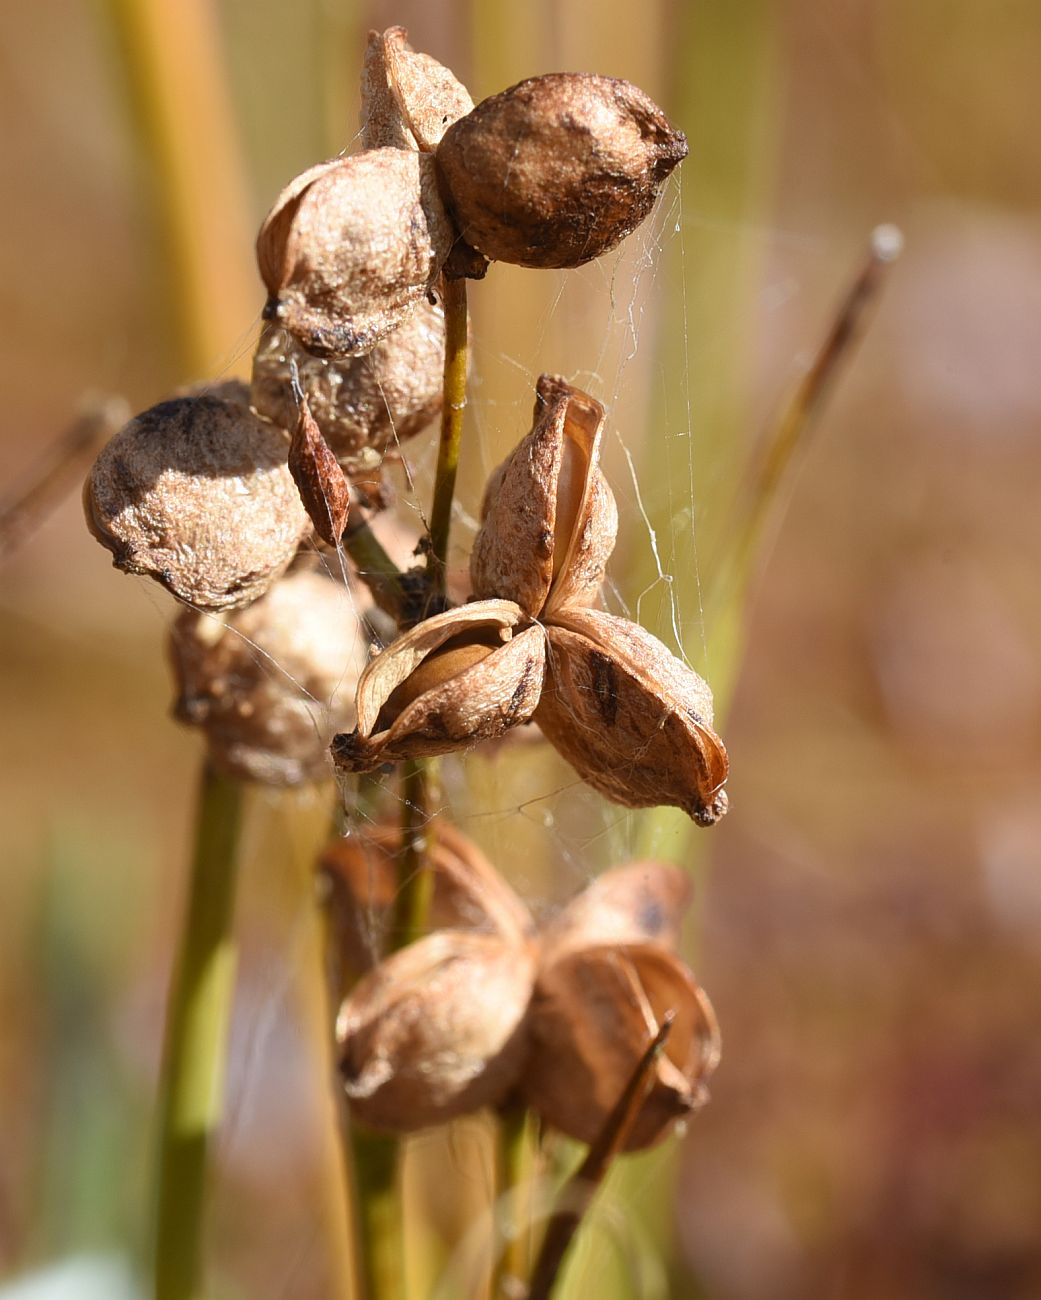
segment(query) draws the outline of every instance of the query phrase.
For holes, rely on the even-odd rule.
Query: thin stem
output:
[[[398,856],[398,873],[392,941],[393,948],[404,947],[420,938],[425,931],[433,884],[433,876],[428,865],[429,851],[428,772],[425,760],[405,760],[402,766],[401,850]]]
[[[763,554],[766,526],[778,517],[782,488],[787,484],[796,455],[804,445],[842,366],[863,330],[867,311],[882,286],[886,267],[899,256],[903,239],[897,227],[882,225],[873,230],[867,255],[856,277],[838,307],[811,363],[753,464],[747,482],[744,507],[739,516],[739,532],[733,555],[734,573],[740,591],[747,585],[757,558]]]
[[[507,1300],[526,1293],[526,1281],[530,1269],[533,1165],[530,1113],[522,1107],[515,1107],[499,1117],[497,1129],[496,1172],[497,1212],[501,1226],[502,1237],[495,1263],[490,1300]]]
[[[363,1300],[398,1300],[403,1296],[405,1268],[403,1214],[398,1176],[400,1143],[392,1136],[366,1130],[351,1120],[350,1139],[354,1202],[357,1207],[361,1252],[359,1264]]]
[[[566,1253],[587,1209],[615,1157],[622,1148],[636,1120],[652,1079],[652,1073],[671,1029],[674,1017],[667,1015],[663,1020],[633,1072],[626,1086],[580,1166],[561,1191],[556,1209],[549,1223],[533,1273],[527,1300],[548,1300],[553,1291]]]
[[[467,353],[467,303],[465,278],[453,279],[445,278],[443,291],[446,337],[440,440],[430,523],[430,561],[432,586],[436,594],[444,592],[452,506],[460,454],[464,410],[466,405]]]
[[[378,607],[400,624],[409,620],[411,611],[420,598],[419,583],[410,580],[410,576],[400,570],[385,550],[356,507],[349,519],[341,542],[358,568],[359,576],[367,585]]]
[[[236,950],[231,930],[236,878],[236,853],[241,822],[241,789],[237,782],[219,774],[207,763],[202,772],[198,801],[195,846],[186,919],[175,973],[169,996],[160,1106],[160,1149],[155,1256],[155,1300],[199,1300],[202,1296],[202,1237],[209,1146],[221,1116],[227,1034],[233,996]]]
[[[26,481],[0,503],[0,559],[4,558],[25,541],[71,488],[99,447],[129,419],[129,408],[122,398],[111,397],[91,399],[77,418],[44,453],[30,471]]]

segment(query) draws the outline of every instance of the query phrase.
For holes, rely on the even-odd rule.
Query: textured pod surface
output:
[[[406,319],[434,284],[457,235],[440,198],[431,155],[383,147],[311,168],[283,191],[261,228],[257,244],[258,265],[270,296],[265,316],[290,330],[306,349],[319,355],[358,356],[370,350]]]
[[[706,1101],[705,1082],[719,1061],[719,1031],[710,1003],[687,969],[676,957],[653,944],[602,945],[565,954],[541,967],[529,1015],[530,1048],[521,1087],[528,1103],[547,1123],[581,1142],[594,1141],[665,1014],[675,1016],[664,1053],[656,1063],[652,1085],[627,1142],[627,1151],[650,1146],[667,1135],[673,1123]]]
[[[726,813],[728,761],[723,743],[711,728],[712,698],[707,683],[668,651],[667,647],[638,625],[602,611],[569,607],[557,611],[547,630],[549,644],[546,685],[535,718],[545,735],[585,781],[614,802],[633,808],[672,804],[682,809],[700,825],[710,825]]]
[[[345,588],[322,574],[304,569],[282,578],[260,601],[221,618],[185,610],[170,628],[169,653],[178,690],[173,712],[179,720],[204,730],[212,760],[231,776],[272,785],[293,785],[329,776],[328,744],[333,732],[352,721],[354,690],[366,656],[367,638]]]
[[[534,962],[529,950],[506,944],[496,937],[463,931],[440,931],[404,948],[373,969],[342,1005],[337,1027],[342,1076],[354,1116],[376,1129],[406,1132],[437,1124],[499,1101],[515,1082],[526,1050],[525,1016],[534,976]]]
[[[476,602],[425,620],[390,644],[367,667],[359,683],[357,700],[358,722],[354,734],[336,736],[332,749],[336,766],[347,772],[371,771],[382,763],[411,757],[427,757],[455,751],[498,737],[531,717],[538,702],[545,670],[545,634],[539,625],[528,625],[522,610],[508,601]],[[445,675],[427,675],[428,665],[437,655],[453,665]],[[454,647],[471,653],[455,662],[446,659]],[[423,689],[409,690],[412,680],[423,673]]]
[[[612,494],[597,466],[604,418],[602,405],[556,376],[542,375],[538,381],[533,428],[504,463],[490,476],[482,507],[482,523],[471,552],[471,579],[475,597],[497,596],[515,601],[532,616],[549,615],[558,604],[585,604],[597,595],[617,534],[617,512]]]
[[[150,575],[183,602],[206,610],[224,610],[248,604],[262,595],[285,569],[312,528],[287,466],[288,442],[284,433],[254,416],[247,407],[246,389],[237,386],[238,401],[210,396],[183,397],[162,403],[136,417],[103,448],[85,484],[84,503],[89,528],[112,553],[117,568]]]
[[[429,55],[415,52],[408,43],[406,30],[399,26],[369,34],[362,83],[363,142],[368,149],[382,145],[433,151],[449,125],[473,109],[473,102],[468,92],[450,70]]]
[[[285,330],[271,329],[262,340],[253,361],[251,401],[258,414],[289,430],[298,416],[290,378],[290,362],[295,361],[310,410],[329,446],[348,475],[366,474],[378,468],[387,454],[428,426],[441,409],[444,344],[444,312],[440,302],[432,304],[424,297],[410,317],[363,357],[323,359],[310,355]]]
[[[591,944],[651,942],[673,952],[678,946],[682,921],[692,896],[689,873],[674,865],[653,861],[639,861],[610,869],[595,879],[550,920],[540,934],[543,961]]]
[[[389,823],[331,841],[320,859],[320,867],[331,883],[335,907],[337,944],[345,968],[357,973],[372,967],[382,953],[397,889],[397,858],[401,845],[401,827]],[[442,818],[434,818],[426,829],[429,867],[434,879],[428,922],[429,930],[458,929],[496,935],[507,943],[524,944],[533,926],[527,909],[473,841]]]
[[[687,152],[687,143],[648,96],[628,82],[591,74],[563,73],[532,78],[485,100],[446,131],[436,154],[447,194],[463,238],[490,259],[537,267],[575,267],[610,250],[649,214],[662,183]]]

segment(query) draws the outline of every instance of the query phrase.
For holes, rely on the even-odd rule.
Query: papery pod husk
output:
[[[505,943],[496,935],[447,930],[436,932],[393,954],[370,972],[343,1003],[337,1025],[341,1073],[354,1117],[375,1129],[404,1133],[444,1122],[500,1101],[513,1087],[524,1060],[527,1032],[525,1017],[534,976],[534,960],[529,949]]]
[[[610,869],[595,879],[573,898],[542,928],[539,947],[546,961],[566,953],[589,945],[651,942],[673,952],[678,947],[683,916],[693,896],[689,873],[672,864],[648,860],[635,862]]]
[[[262,596],[285,570],[312,529],[287,465],[289,443],[285,433],[252,415],[244,385],[221,386],[221,397],[205,395],[179,397],[156,405],[131,420],[101,451],[84,486],[84,508],[89,530],[113,555],[116,568],[151,576],[182,602],[204,610],[223,611],[244,606]]]
[[[533,617],[546,615],[560,603],[584,603],[596,598],[617,533],[617,514],[614,499],[597,465],[604,412],[600,403],[556,376],[542,375],[538,381],[533,428],[504,463],[490,476],[482,507],[482,524],[471,551],[471,583],[477,598],[497,596],[514,601]]]
[[[337,946],[347,969],[359,974],[378,962],[392,918],[402,833],[398,824],[375,825],[332,841],[321,855],[319,866],[332,885],[336,919]],[[426,861],[434,882],[427,922],[428,930],[458,929],[495,935],[507,944],[523,945],[531,935],[532,921],[526,908],[474,842],[443,818],[434,818],[423,828],[427,842]]]
[[[586,783],[616,803],[632,808],[673,805],[683,809],[698,825],[711,825],[726,813],[728,761],[723,743],[711,727],[713,697],[706,682],[669,652],[667,647],[637,624],[602,611],[568,607],[557,610],[548,626],[547,680],[535,718],[542,731]]]
[[[450,205],[464,239],[490,259],[537,267],[576,267],[612,249],[650,213],[662,183],[687,152],[687,142],[646,94],[627,82],[592,74],[561,73],[531,78],[485,100],[445,132],[436,155]]]
[[[275,786],[290,786],[327,779],[332,771],[327,748],[333,732],[353,721],[354,690],[367,653],[367,636],[344,587],[323,574],[305,568],[283,577],[267,594],[247,608],[219,617],[185,609],[171,626],[168,648],[177,690],[173,713],[178,720],[203,730],[211,762],[234,778]]]
[[[368,148],[376,141],[432,152],[448,127],[474,108],[472,98],[451,71],[431,56],[413,51],[407,40],[406,28],[395,26],[382,33],[370,32],[363,83],[363,138]],[[403,128],[408,144],[398,144]]]
[[[399,326],[434,287],[457,234],[440,198],[432,157],[400,149],[382,147],[321,165],[298,177],[282,193],[262,225],[257,242],[258,265],[270,296],[264,316],[289,330],[306,349],[320,356],[358,356],[368,351]]]
[[[650,1146],[666,1136],[674,1123],[707,1101],[706,1081],[719,1061],[719,1032],[711,1004],[682,962],[657,944],[600,945],[567,952],[541,966],[529,1014],[530,1047],[520,1087],[526,1101],[546,1123],[577,1140],[590,1144],[599,1134],[663,1018],[669,1013],[675,1017],[665,1047],[654,1068],[653,1081],[624,1148],[630,1151]]]
[[[345,772],[369,771],[388,761],[450,753],[503,735],[507,730],[530,719],[539,700],[545,668],[545,637],[539,625],[528,625],[522,610],[508,601],[482,601],[429,618],[401,636],[371,661],[358,684],[356,732],[336,737],[333,747],[334,763]],[[457,638],[481,632],[508,637],[477,663],[420,695],[404,708],[391,725],[377,730],[381,711],[393,693],[427,657]]]
[[[400,445],[426,428],[441,410],[445,337],[443,305],[423,298],[411,316],[369,352],[359,357],[319,358],[309,354],[286,330],[270,329],[261,341],[253,361],[251,402],[258,414],[285,428],[292,428],[297,417],[289,362],[294,361],[314,419],[344,471],[350,476],[369,474],[380,467],[387,455],[397,455]]]

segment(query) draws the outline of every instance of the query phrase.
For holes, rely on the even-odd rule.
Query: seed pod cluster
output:
[[[356,730],[334,739],[333,760],[343,772],[368,771],[387,761],[446,753],[498,737],[531,718],[585,781],[614,802],[631,808],[675,804],[700,825],[709,826],[726,813],[728,761],[723,743],[712,729],[712,695],[704,680],[637,624],[593,608],[616,535],[618,511],[598,464],[605,411],[594,399],[551,375],[538,382],[533,428],[490,479],[471,557],[472,602],[426,620],[404,633],[369,663],[359,683]]]
[[[434,932],[377,964],[345,998],[338,1022],[341,1069],[354,1114],[365,1123],[394,1132],[409,1132],[518,1094],[546,1123],[583,1142],[595,1140],[664,1016],[672,1017],[672,1032],[625,1144],[629,1151],[652,1145],[706,1099],[706,1083],[720,1056],[718,1031],[711,1004],[675,951],[679,913],[689,900],[689,885],[678,867],[642,861],[608,872],[575,898],[540,934],[534,934],[524,907],[467,839],[441,822],[434,836],[444,836],[448,847],[431,861],[435,884]],[[374,844],[332,845],[324,861],[340,885],[341,935],[353,944],[374,925],[366,899],[388,907],[393,890],[393,856],[402,843],[396,827],[376,831]]]
[[[611,250],[648,216],[667,177],[687,153],[686,141],[648,96],[626,81],[589,74],[563,73],[532,77],[474,106],[468,92],[446,67],[409,47],[403,28],[370,34],[362,80],[362,153],[323,163],[301,174],[284,189],[259,231],[257,258],[269,296],[266,315],[292,332],[304,348],[319,356],[359,356],[369,351],[407,318],[440,274],[479,279],[495,259],[535,268],[577,267]]]

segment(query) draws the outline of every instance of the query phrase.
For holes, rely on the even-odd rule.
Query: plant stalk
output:
[[[195,846],[185,926],[168,1003],[160,1108],[160,1143],[155,1251],[155,1300],[200,1300],[204,1293],[202,1281],[202,1241],[209,1147],[221,1116],[227,1036],[233,997],[236,950],[231,930],[236,879],[236,855],[241,824],[242,792],[238,782],[217,773],[208,762],[203,768],[198,799]]]
[[[430,522],[430,555],[431,583],[435,594],[444,594],[452,506],[459,461],[466,396],[467,362],[467,303],[465,278],[450,279],[443,280],[446,336],[440,439]]]

